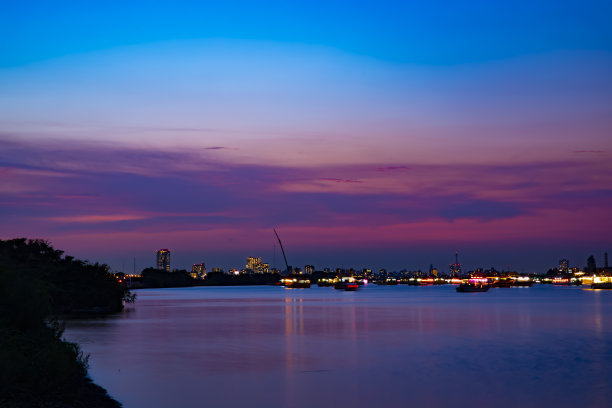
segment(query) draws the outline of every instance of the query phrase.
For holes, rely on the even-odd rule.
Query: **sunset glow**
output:
[[[458,249],[471,267],[497,261],[529,273],[567,256],[582,266],[588,255],[612,247],[612,30],[605,17],[612,9],[597,2],[575,9],[572,2],[536,5],[522,1],[511,10],[481,3],[459,23],[440,10],[423,6],[417,20],[413,7],[400,2],[345,11],[343,4],[273,5],[267,12],[246,2],[238,7],[250,12],[250,19],[224,6],[135,6],[117,14],[80,5],[57,5],[57,19],[48,18],[45,6],[13,5],[0,19],[0,35],[12,41],[0,43],[0,238],[44,238],[71,254],[106,263],[119,270],[135,256],[140,267],[153,265],[155,248],[173,248],[173,260],[180,268],[202,261],[227,268],[242,264],[246,256],[257,255],[272,263],[276,247],[272,227],[278,228],[293,264],[335,265],[425,269],[432,263],[446,270]],[[153,29],[164,18],[180,17],[183,24],[169,22],[161,32]],[[505,18],[507,12],[522,16],[528,7],[531,13],[515,25]],[[555,18],[542,19],[551,7]]]

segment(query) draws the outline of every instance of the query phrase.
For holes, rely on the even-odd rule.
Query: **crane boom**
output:
[[[280,239],[276,230],[274,228],[273,230],[274,232],[280,245],[283,256],[286,266],[287,273],[291,273],[291,271],[289,271],[289,267],[285,253],[282,243]]]

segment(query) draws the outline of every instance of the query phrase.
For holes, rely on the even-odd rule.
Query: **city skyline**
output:
[[[397,2],[348,6],[341,2],[277,3],[181,4],[135,2],[129,8],[110,2],[104,7],[85,4],[33,2],[7,5],[0,21],[0,65],[0,238],[42,238],[78,257],[106,263],[116,270],[152,265],[152,249],[171,248],[173,265],[187,269],[199,262],[226,268],[241,265],[249,254],[260,256],[272,267],[283,267],[272,229],[278,229],[290,264],[428,270],[430,264],[445,271],[458,249],[464,268],[496,266],[531,273],[554,267],[564,257],[582,267],[591,253],[598,258],[612,246],[612,41],[612,29],[607,21],[612,5],[596,2],[516,2],[511,5],[465,2],[446,5]]]
[[[572,260],[565,258],[560,259],[540,269],[526,270],[511,264],[491,263],[472,261],[467,265],[464,264],[457,250],[453,255],[453,262],[448,264],[440,263],[430,264],[425,267],[421,265],[408,264],[395,268],[387,268],[382,265],[369,263],[359,264],[355,262],[351,263],[338,263],[331,262],[326,264],[298,263],[289,265],[292,269],[306,273],[317,271],[342,269],[346,271],[351,270],[360,271],[364,269],[369,269],[373,271],[384,270],[389,272],[412,271],[418,271],[431,274],[432,269],[447,276],[461,275],[471,271],[493,269],[498,271],[515,272],[526,274],[542,274],[551,269],[558,269],[560,273],[565,273],[572,269],[587,270],[591,267],[590,258],[592,257],[598,267],[608,269],[608,252],[591,254],[583,259],[576,259]],[[273,255],[271,260],[264,256],[251,255],[246,256],[246,266],[244,261],[237,261],[231,264],[209,264],[208,272],[218,269],[226,273],[237,270],[250,270],[255,273],[264,273],[276,271],[287,272],[283,260]],[[206,272],[205,261],[200,260],[196,263],[189,263],[190,254],[183,254],[181,264],[169,263],[170,255],[172,253],[173,260],[176,255],[171,249],[165,249],[155,250],[155,264],[149,264],[145,261],[136,268],[136,260],[134,256],[134,273],[139,274],[141,270],[153,267],[169,271],[174,270],[180,270]],[[168,259],[167,267],[160,267],[160,252]],[[125,260],[120,269],[115,268],[116,272],[128,272]]]

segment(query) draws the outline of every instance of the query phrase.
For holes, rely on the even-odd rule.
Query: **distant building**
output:
[[[430,264],[429,269],[429,276],[439,277],[438,276],[438,269],[433,266],[433,264]]]
[[[314,272],[315,270],[314,266],[312,265],[305,265],[304,270],[304,271],[306,274],[310,274]]]
[[[586,271],[590,273],[596,273],[597,271],[596,263],[595,259],[593,255],[591,255],[587,260],[587,264]]]
[[[254,272],[255,273],[268,273],[269,271],[269,264],[263,263],[261,257],[247,257],[246,269]]]
[[[218,267],[214,267],[213,269],[212,267],[212,272],[215,273],[223,273],[223,269]]]
[[[570,268],[568,259],[561,259],[559,262],[559,271],[563,273],[568,273]]]
[[[169,271],[171,270],[170,263],[170,250],[166,249],[160,249],[156,251],[157,269]]]
[[[193,278],[202,278],[206,275],[207,271],[206,270],[205,264],[206,263],[202,262],[199,264],[193,264],[191,272]]]
[[[461,276],[462,272],[461,264],[457,262],[450,265],[450,271],[451,277],[457,277]]]

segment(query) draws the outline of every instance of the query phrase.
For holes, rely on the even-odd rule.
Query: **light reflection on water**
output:
[[[612,291],[595,291],[572,287],[498,288],[485,293],[456,294],[454,287],[379,287],[371,285],[357,292],[341,292],[331,288],[289,289],[278,287],[223,287],[139,290],[137,302],[115,317],[68,321],[65,338],[79,343],[90,356],[90,376],[127,408],[148,407],[367,407],[446,406],[497,407],[583,406],[594,407],[612,406]]]

